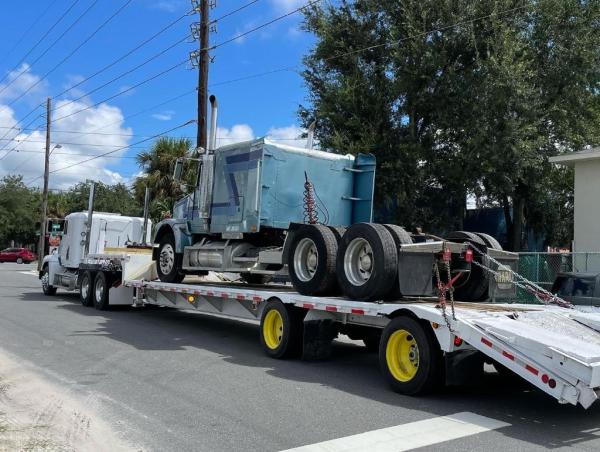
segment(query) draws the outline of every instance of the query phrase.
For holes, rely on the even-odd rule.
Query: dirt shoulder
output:
[[[94,410],[92,400],[79,400],[68,388],[64,388],[46,381],[43,376],[18,363],[15,357],[9,356],[0,349],[0,451],[128,451],[141,449],[127,445],[117,437],[110,427]]]

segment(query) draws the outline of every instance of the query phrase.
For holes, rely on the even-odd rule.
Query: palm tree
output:
[[[181,182],[174,181],[172,177],[175,159],[182,157],[191,157],[192,142],[185,138],[177,138],[161,137],[155,141],[149,150],[140,152],[135,159],[142,169],[144,174],[136,178],[133,185],[136,199],[143,203],[146,186],[150,188],[152,199],[150,215],[154,221],[159,221],[166,205],[172,207],[174,201],[182,197]],[[193,183],[193,175],[190,176],[192,165],[187,165],[186,179],[189,183]]]

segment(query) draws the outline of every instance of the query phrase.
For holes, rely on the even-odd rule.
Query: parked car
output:
[[[37,258],[36,254],[28,249],[24,248],[8,248],[0,251],[0,262],[15,262],[19,264],[26,263],[34,262]]]
[[[570,302],[574,305],[585,306],[600,307],[600,273],[591,273],[566,272],[562,273],[558,273],[554,282],[551,292],[558,295],[565,300]]]

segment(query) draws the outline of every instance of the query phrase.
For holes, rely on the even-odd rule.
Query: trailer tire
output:
[[[281,301],[276,300],[272,300],[267,303],[262,312],[260,326],[260,340],[263,348],[267,355],[273,358],[280,359],[299,356],[302,351],[303,318],[305,314],[304,310],[291,306],[284,305]]]
[[[327,227],[331,230],[335,237],[338,243],[338,245],[340,241],[344,234],[347,229],[348,228],[343,227],[333,226],[329,226]]]
[[[109,310],[109,291],[110,287],[109,280],[105,272],[99,271],[96,275],[94,279],[93,292],[93,297],[94,307],[99,310]]]
[[[161,237],[159,244],[158,256],[156,262],[156,267],[159,278],[162,282],[173,283],[181,283],[185,276],[181,271],[182,261],[182,257],[181,253],[176,253],[175,239],[171,231]]]
[[[94,303],[93,295],[94,279],[94,275],[91,271],[87,270],[81,274],[81,276],[79,279],[79,289],[80,301],[83,306],[88,307],[92,306]]]
[[[471,270],[467,281],[459,282],[460,286],[455,289],[454,295],[455,299],[462,301],[480,301],[486,297],[489,286],[489,275],[480,267],[475,265],[471,265]],[[487,247],[486,241],[477,234],[465,231],[455,231],[448,235],[447,240],[459,243],[471,243],[480,249]],[[482,257],[478,252],[474,252],[474,260],[482,264]]]
[[[42,283],[42,290],[45,296],[52,296],[56,294],[57,290],[57,288],[49,284],[49,274],[48,267],[49,266],[45,265],[42,270],[42,274],[40,279]]]
[[[291,282],[296,290],[303,295],[330,295],[336,292],[337,287],[336,268],[336,256],[338,248],[338,243],[333,232],[328,227],[320,225],[304,225],[295,231],[288,255],[288,270]]]
[[[390,293],[396,280],[397,273],[398,255],[393,237],[383,225],[371,223],[359,223],[351,226],[343,236],[338,250],[336,271],[339,284],[345,295],[353,300],[372,301],[382,299]]]
[[[397,248],[404,244],[412,244],[413,242],[411,235],[403,228],[397,225],[391,224],[385,224],[383,225],[388,231],[392,236]]]
[[[404,316],[400,316],[393,319],[384,329],[379,347],[379,359],[382,372],[393,390],[399,393],[407,395],[420,395],[429,393],[438,388],[443,383],[443,356],[433,332],[415,319]]]

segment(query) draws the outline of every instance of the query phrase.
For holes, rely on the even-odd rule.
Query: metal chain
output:
[[[437,282],[439,295],[439,305],[442,311],[442,315],[447,327],[451,333],[455,333],[454,332],[447,314],[446,307],[446,297],[445,290],[442,289],[442,284],[440,275],[439,268],[437,261],[434,261],[434,270]],[[454,313],[454,308],[453,295],[451,295],[452,303],[452,311],[454,320],[456,320]]]
[[[450,297],[450,303],[452,315],[453,320],[456,321],[455,307],[454,300],[454,288],[453,284],[449,286],[448,290]],[[447,275],[449,283],[452,279],[450,265],[450,261],[446,261]]]
[[[471,243],[470,246],[500,268],[510,273],[513,278],[512,284],[534,295],[536,299],[544,305],[548,305],[554,303],[562,307],[569,308],[573,308],[572,304],[555,295],[533,282],[527,279],[507,266],[503,265],[498,261],[481,250]],[[487,266],[480,263],[474,259],[472,263],[487,272],[495,276],[499,276],[500,273]],[[539,297],[540,293],[545,295],[545,297]]]

